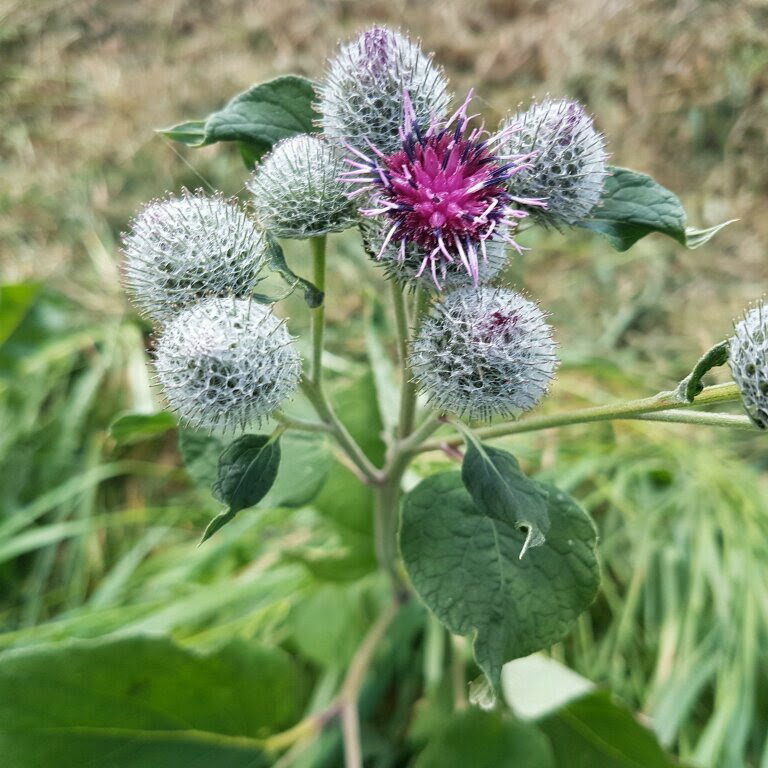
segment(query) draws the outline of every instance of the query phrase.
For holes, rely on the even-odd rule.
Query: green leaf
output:
[[[501,713],[490,713],[475,709],[468,709],[455,715],[446,721],[417,759],[414,768],[524,768],[553,768],[557,765],[570,766],[569,762],[555,763],[551,748],[545,735],[533,725],[521,722]]]
[[[648,768],[673,768],[677,765],[661,748],[652,732],[638,723],[631,712],[613,703],[607,693],[596,692],[572,702],[558,712],[539,721],[538,725],[549,737],[554,750],[556,765],[566,765],[570,768]]]
[[[584,227],[603,234],[618,251],[625,251],[647,234],[654,232],[666,234],[685,246],[685,212],[678,197],[656,182],[649,175],[618,167],[609,167],[610,175],[606,178],[600,204],[594,209],[590,217],[579,224]]]
[[[130,637],[97,641],[72,641],[5,653],[0,656],[0,752],[17,768],[104,766],[108,768],[175,768],[210,765],[219,768],[259,768],[270,764],[260,747],[261,737],[285,728],[297,720],[304,697],[303,685],[296,668],[284,652],[235,641],[215,652],[203,654],[178,646],[169,639],[157,637]]]
[[[715,345],[706,352],[697,362],[690,374],[681,381],[676,390],[677,397],[683,401],[692,403],[697,395],[701,393],[704,387],[702,380],[705,374],[715,367],[723,365],[728,361],[730,353],[729,341],[725,340]]]
[[[176,426],[177,422],[173,413],[165,411],[151,413],[124,413],[117,416],[109,426],[108,432],[118,445],[126,445],[143,441],[164,433]]]
[[[16,329],[32,306],[40,293],[41,287],[39,283],[27,282],[0,285],[0,345],[4,343]]]
[[[205,120],[194,120],[181,123],[169,128],[158,131],[168,138],[191,147],[197,147],[204,146],[206,142]]]
[[[732,219],[708,228],[701,229],[692,227],[686,227],[685,233],[686,239],[686,246],[690,249],[696,249],[707,243],[710,239],[722,229],[728,225],[739,220],[737,219]]]
[[[476,505],[463,485],[460,472],[444,472],[428,477],[404,498],[399,547],[413,587],[430,610],[455,634],[472,635],[475,658],[494,690],[498,692],[502,663],[552,645],[567,634],[574,620],[594,599],[599,583],[599,571],[596,556],[596,531],[592,520],[572,499],[551,485],[540,485],[546,493],[550,528],[546,542],[519,559],[527,536],[513,524],[490,516]]]
[[[474,502],[483,513],[496,520],[526,531],[526,539],[520,553],[521,560],[529,548],[540,546],[545,542],[545,535],[551,525],[547,510],[547,494],[540,486],[523,474],[514,456],[506,451],[482,444],[471,437],[468,432],[466,442],[467,448],[462,465],[462,479]]]
[[[294,75],[285,75],[263,83],[255,85],[231,99],[224,108],[213,113],[203,120],[188,121],[159,131],[163,135],[192,147],[201,147],[222,141],[237,141],[244,160],[250,167],[278,141],[295,135],[316,132],[316,121],[319,116],[313,107],[316,97],[313,85],[308,79]]]
[[[231,521],[240,510],[256,505],[271,488],[275,480],[280,462],[280,449],[279,440],[266,435],[245,435],[230,444],[221,455],[218,466],[218,476],[212,487],[212,493],[216,499],[228,505],[228,510],[211,520],[202,537],[201,543],[207,540],[227,523]]]
[[[645,235],[655,232],[667,235],[688,248],[697,248],[707,242],[721,229],[733,220],[706,229],[686,228],[686,216],[682,204],[677,196],[645,174],[624,168],[609,166],[610,175],[606,178],[600,203],[593,211],[589,218],[580,222],[579,226],[598,232],[606,237],[616,250],[625,251]]]
[[[281,437],[281,447],[282,457],[273,486],[259,503],[262,508],[287,507],[291,508],[303,506],[313,500],[324,484],[333,463],[333,459],[328,440],[323,434],[288,432]]]
[[[218,463],[225,446],[222,440],[203,431],[187,429],[181,429],[178,433],[178,447],[187,472],[194,483],[200,488],[210,491],[218,476]]]
[[[282,247],[273,236],[267,233],[266,239],[268,248],[268,261],[270,268],[276,272],[292,287],[301,286],[304,292],[304,300],[310,308],[316,308],[322,305],[324,298],[324,293],[320,291],[310,282],[296,275],[287,264]]]

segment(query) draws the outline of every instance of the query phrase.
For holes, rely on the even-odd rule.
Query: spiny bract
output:
[[[184,422],[192,427],[223,432],[242,430],[266,417],[296,391],[300,375],[300,359],[284,323],[267,309],[248,300],[215,298],[205,300],[182,311],[165,329],[157,342],[155,362],[157,376],[170,406]]]
[[[734,380],[739,388],[744,408],[753,422],[762,429],[768,428],[768,307],[762,302],[746,313],[745,317],[735,325],[735,332],[729,343],[729,363]]]
[[[524,208],[541,223],[555,226],[572,225],[587,216],[599,201],[606,174],[606,155],[603,137],[595,129],[591,118],[576,101],[548,99],[502,122],[502,128],[517,127],[508,133],[509,137],[501,151],[508,157],[524,156],[528,158],[528,166],[510,178],[507,189],[514,198],[538,198],[547,203],[545,207]]]
[[[436,410],[456,414],[468,420],[487,420],[490,416],[515,414],[533,408],[545,394],[556,367],[555,347],[551,328],[545,321],[545,315],[537,305],[512,291],[484,286],[463,288],[448,294],[434,306],[432,314],[426,319],[411,348],[410,363],[416,380]]]
[[[347,186],[338,178],[344,168],[338,149],[321,138],[307,135],[298,135],[278,143],[269,154],[256,168],[247,185],[253,196],[253,207],[259,224],[279,237],[306,238],[344,230],[356,224],[355,210],[347,196]]]
[[[353,41],[341,46],[336,56],[330,61],[325,80],[320,87],[320,101],[318,107],[324,134],[338,143],[367,151],[372,143],[383,153],[392,153],[398,147],[403,119],[404,93],[410,95],[418,121],[425,126],[432,117],[445,117],[449,101],[448,84],[442,72],[420,48],[403,35],[383,27],[372,27],[361,34]]]
[[[360,226],[364,248],[368,255],[384,268],[386,276],[399,282],[404,286],[414,290],[418,284],[427,289],[435,290],[435,283],[430,279],[421,279],[417,278],[420,268],[430,253],[412,242],[402,249],[399,244],[391,242],[383,245],[391,225],[385,218],[365,219],[360,221]],[[490,240],[487,244],[484,256],[478,260],[478,283],[486,283],[492,280],[502,271],[508,261],[509,253],[504,240]],[[450,290],[473,284],[473,278],[461,263],[455,264],[442,263],[440,270],[441,290]]]
[[[199,191],[194,194],[184,190],[182,196],[153,201],[144,206],[132,222],[131,230],[123,236],[125,262],[124,271],[126,287],[140,313],[153,320],[165,323],[186,306],[208,296],[248,296],[258,282],[258,276],[266,257],[266,246],[263,236],[238,206],[217,196],[211,197]]]

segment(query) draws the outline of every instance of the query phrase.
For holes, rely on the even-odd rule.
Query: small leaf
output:
[[[574,701],[538,722],[539,727],[548,735],[555,754],[555,764],[587,768],[598,766],[602,768],[673,768],[678,764],[665,754],[652,732],[638,723],[630,711],[613,703],[609,695],[603,692],[595,692]]]
[[[317,130],[315,122],[320,117],[313,106],[317,99],[312,83],[305,78],[294,75],[284,75],[263,83],[255,85],[231,99],[223,109],[210,115],[206,121],[206,143],[218,141],[242,141],[250,144],[271,146],[282,139],[299,134],[313,133]]]
[[[580,222],[579,226],[604,234],[616,250],[625,251],[646,235],[655,232],[667,235],[688,248],[698,248],[709,240],[721,229],[733,220],[705,229],[686,227],[686,214],[678,197],[646,174],[619,167],[609,167],[610,175],[606,178],[601,201],[588,218]]]
[[[476,709],[470,709],[455,714],[443,724],[417,759],[414,768],[519,768],[554,768],[555,764],[551,748],[545,735],[534,725],[521,722],[505,714],[484,712]]]
[[[212,487],[212,493],[216,499],[228,505],[228,510],[213,519],[202,536],[201,543],[207,540],[224,525],[232,520],[239,511],[257,504],[266,494],[272,486],[275,480],[280,461],[280,449],[279,440],[273,439],[266,435],[245,435],[230,444],[221,455],[218,466],[218,476]]]
[[[323,486],[333,463],[333,458],[327,438],[321,434],[290,432],[283,435],[281,439],[281,460],[274,484],[269,491],[259,503],[260,507],[266,508],[279,507],[300,507],[312,501]]]
[[[250,168],[278,141],[295,135],[315,132],[318,115],[313,108],[316,97],[313,85],[308,79],[294,75],[285,75],[263,83],[255,85],[231,99],[224,108],[213,113],[203,120],[187,121],[159,131],[167,137],[196,148],[223,141],[236,141],[246,166]]]
[[[702,229],[691,227],[686,227],[685,233],[686,239],[686,246],[690,249],[695,249],[705,244],[716,234],[722,229],[728,225],[739,220],[737,219],[732,219],[708,228]]]
[[[124,413],[117,416],[109,426],[108,432],[118,445],[126,445],[143,441],[164,433],[176,426],[177,422],[173,413],[164,411],[146,414],[138,413]]]
[[[197,147],[204,146],[205,142],[205,120],[195,120],[181,123],[168,128],[159,130],[160,133],[168,138],[191,147]]]
[[[526,532],[526,539],[520,554],[521,560],[529,548],[540,546],[545,542],[545,535],[550,525],[547,509],[547,495],[539,485],[524,475],[513,455],[503,450],[479,443],[467,433],[467,448],[462,465],[462,479],[474,502],[489,517],[514,526]]]
[[[678,197],[647,175],[620,167],[609,167],[610,175],[606,178],[601,201],[589,218],[581,222],[580,226],[596,231],[606,236],[613,246],[620,251],[626,250],[643,237],[652,232],[666,234],[685,246],[685,212]]]
[[[178,445],[187,473],[195,484],[199,487],[209,491],[218,477],[218,466],[219,458],[226,445],[218,438],[203,431],[187,429],[180,429],[178,435]]]
[[[728,361],[730,353],[729,341],[722,341],[706,352],[698,361],[689,375],[681,381],[676,390],[676,397],[684,402],[692,403],[697,395],[703,390],[702,377],[713,368],[723,365]]]
[[[282,248],[275,238],[267,233],[267,240],[269,265],[274,271],[278,272],[285,281],[293,287],[299,285],[303,288],[305,301],[310,308],[316,308],[322,305],[324,298],[324,293],[320,291],[310,282],[296,275],[292,271],[287,264]]]
[[[565,637],[575,619],[594,599],[600,581],[596,554],[596,530],[590,517],[569,497],[551,485],[540,485],[547,496],[547,511],[551,523],[546,542],[519,559],[527,536],[511,522],[494,518],[478,507],[464,487],[460,472],[447,472],[429,476],[404,498],[399,548],[413,587],[426,604],[453,633],[472,636],[476,661],[494,688],[498,692],[502,663],[550,646]]]

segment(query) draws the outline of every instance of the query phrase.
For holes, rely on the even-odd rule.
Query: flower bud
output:
[[[543,200],[547,207],[523,207],[540,223],[557,227],[574,224],[588,215],[600,199],[605,178],[607,156],[602,135],[595,130],[592,120],[578,103],[573,101],[548,99],[505,121],[501,124],[506,129],[516,124],[517,130],[511,130],[503,149],[505,155],[517,157],[529,155],[528,166],[515,173],[508,182],[508,189],[513,198]]]
[[[200,191],[192,194],[185,190],[181,196],[149,202],[132,221],[131,230],[123,236],[125,263],[124,271],[126,287],[140,313],[153,320],[165,323],[183,308],[207,296],[224,296],[247,297],[258,282],[258,275],[265,261],[266,247],[263,236],[238,206],[219,197],[208,197]]]
[[[355,210],[348,197],[348,186],[338,178],[345,168],[338,150],[322,138],[306,135],[300,135],[279,142],[256,168],[248,183],[248,188],[253,194],[253,207],[259,224],[279,237],[306,238],[344,230],[356,224]]]
[[[400,145],[400,129],[403,123],[405,91],[409,94],[418,124],[427,125],[433,117],[445,117],[449,100],[447,81],[443,74],[421,50],[419,46],[398,33],[383,27],[372,27],[361,34],[352,42],[342,45],[335,58],[330,61],[325,81],[321,84],[319,110],[324,133],[334,141],[366,152],[372,144],[385,154],[393,153]]]
[[[729,363],[733,378],[739,389],[744,407],[751,420],[762,429],[768,428],[768,309],[762,302],[746,313],[745,317],[735,325],[735,332],[729,342]]]
[[[222,432],[244,430],[253,423],[258,424],[297,389],[302,364],[284,323],[263,306],[241,299],[210,298],[184,309],[167,325],[156,343],[155,364],[158,379],[170,406],[182,421],[193,427]]]
[[[516,414],[533,408],[545,394],[556,367],[555,347],[551,328],[545,321],[545,315],[537,305],[513,291],[482,286],[460,289],[448,294],[434,306],[432,314],[424,321],[417,337],[412,344],[409,362],[415,378],[435,409],[458,415],[467,420],[488,420],[491,416]]]

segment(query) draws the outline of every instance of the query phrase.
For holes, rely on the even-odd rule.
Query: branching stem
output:
[[[504,423],[475,430],[475,434],[481,439],[487,439],[571,425],[602,421],[639,418],[644,415],[662,411],[669,411],[701,405],[708,405],[741,400],[738,389],[734,383],[729,383],[706,387],[696,398],[694,403],[681,402],[674,391],[662,392],[650,397],[628,401],[622,403],[584,408],[549,415],[527,418],[520,421]],[[436,439],[424,442],[418,447],[418,452],[440,450],[442,446],[457,446],[463,442],[463,438],[459,435]],[[664,420],[671,421],[673,416],[669,414]],[[702,418],[698,423],[707,423]],[[711,417],[718,414],[706,414]]]

